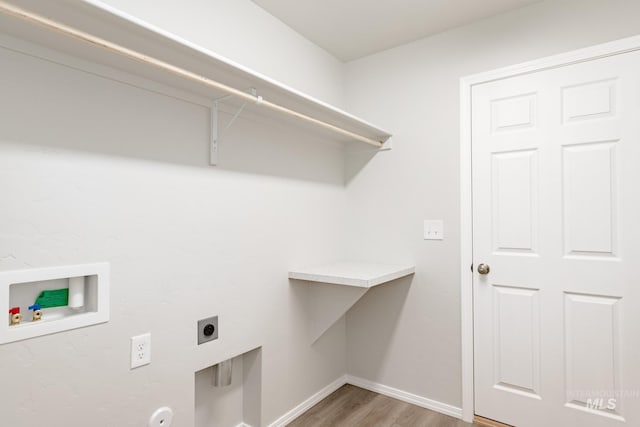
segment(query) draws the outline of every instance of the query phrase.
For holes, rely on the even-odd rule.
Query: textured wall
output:
[[[229,357],[262,345],[263,422],[270,422],[346,372],[345,328],[343,319],[312,347],[307,334],[306,287],[291,285],[287,279],[288,265],[329,261],[340,253],[345,200],[343,147],[317,140],[282,124],[244,116],[224,135],[218,168],[208,166],[209,110],[200,105],[0,48],[0,184],[3,190],[0,214],[0,270],[106,261],[111,263],[111,320],[106,324],[0,346],[3,392],[0,401],[1,425],[24,426],[39,422],[59,426],[142,426],[157,407],[168,404],[176,410],[175,427],[188,427],[194,424],[194,372]],[[232,11],[240,5],[254,14],[250,37],[217,39],[214,48],[263,52],[249,40],[261,43],[271,52],[250,57],[266,73],[290,72],[289,84],[303,81],[317,96],[331,100],[343,92],[334,75],[336,61],[248,2],[194,2],[182,25],[192,30],[199,25],[195,17],[209,15],[220,21],[238,24],[243,20]],[[151,331],[153,352],[151,365],[129,371],[129,337]],[[195,320],[214,314],[220,315],[220,339],[214,343],[196,347]],[[308,57],[319,67],[308,80],[308,69],[297,69],[293,57]],[[288,64],[271,64],[275,56],[287,58]],[[186,2],[170,2],[176,9]],[[222,125],[230,117],[222,114]]]
[[[409,289],[377,288],[366,295],[347,316],[349,373],[452,405],[461,405],[460,365],[459,200],[459,79],[464,76],[640,33],[640,2],[633,0],[550,0],[490,18],[347,64],[347,105],[350,110],[394,132],[394,150],[379,154],[365,164],[367,156],[361,153],[352,155],[349,162],[348,207],[351,254],[360,257],[401,262],[410,259],[416,262],[417,272]],[[445,219],[445,241],[423,241],[422,236],[422,219]]]
[[[286,126],[244,118],[226,135],[219,168],[208,167],[208,109],[196,104],[0,49],[0,182],[4,191],[0,219],[0,266],[2,270],[109,260],[112,266],[112,321],[102,325],[0,347],[4,393],[0,408],[6,425],[27,426],[39,419],[54,425],[139,426],[157,406],[170,405],[176,410],[176,426],[192,426],[194,421],[194,372],[227,357],[263,345],[263,422],[270,422],[348,370],[352,374],[457,406],[460,402],[458,119],[458,79],[462,76],[637,33],[640,3],[632,0],[548,1],[343,65],[246,0],[166,2],[108,0],[113,5],[324,100],[341,106],[344,98],[353,112],[395,132],[395,150],[374,156],[354,152],[345,166],[341,147],[313,140]],[[418,267],[415,279],[373,289],[351,310],[346,323],[342,320],[312,347],[307,330],[309,294],[304,286],[292,285],[285,279],[288,266],[338,259],[343,252],[360,259],[404,262],[413,260]],[[151,366],[129,371],[129,336],[151,331],[154,351]],[[196,319],[215,313],[221,315],[222,338],[214,345],[196,348],[193,328]],[[445,242],[422,241],[422,219],[445,219]],[[343,66],[348,76],[343,87]]]

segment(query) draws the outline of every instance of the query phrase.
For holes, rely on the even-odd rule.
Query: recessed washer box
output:
[[[109,275],[110,267],[108,262],[76,265],[8,271],[0,272],[0,309],[4,311],[5,320],[0,322],[0,344],[8,343],[106,322],[109,320]],[[43,293],[56,296],[60,302],[60,296],[68,296],[67,303],[59,306],[43,308],[41,320],[34,320],[35,310],[29,310]],[[21,321],[17,324],[12,324],[10,310],[16,307],[20,309]]]

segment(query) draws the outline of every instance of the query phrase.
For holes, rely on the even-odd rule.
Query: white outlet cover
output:
[[[424,220],[424,240],[444,240],[443,220]]]
[[[151,360],[151,337],[150,333],[146,333],[138,336],[131,337],[131,363],[130,367],[133,369],[142,366],[150,364]]]

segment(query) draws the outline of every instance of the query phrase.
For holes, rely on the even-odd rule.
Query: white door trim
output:
[[[471,161],[471,90],[474,85],[578,63],[634,51],[640,50],[640,36],[627,38],[578,50],[474,75],[461,78],[460,83],[460,151],[461,237],[461,314],[462,398],[462,417],[464,421],[471,422],[474,415],[474,402],[473,307],[473,273],[470,268],[473,261],[472,238],[472,184]]]

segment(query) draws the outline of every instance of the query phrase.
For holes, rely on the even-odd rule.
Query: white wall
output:
[[[343,74],[344,68],[341,62],[316,45],[309,41],[249,0],[103,0],[103,2],[211,50],[236,62],[326,102],[341,107],[344,102]]]
[[[346,372],[345,321],[341,321],[312,347],[308,336],[305,287],[291,285],[287,279],[288,266],[333,260],[342,250],[345,199],[343,146],[317,141],[286,126],[243,117],[224,136],[219,167],[208,167],[209,110],[197,104],[0,48],[0,184],[3,193],[0,214],[0,270],[106,261],[111,262],[111,320],[106,324],[0,346],[3,394],[0,400],[1,425],[142,426],[157,407],[169,404],[176,412],[174,427],[194,425],[194,372],[262,345],[262,421],[266,425]],[[243,21],[234,8],[253,13],[254,24],[241,39],[216,33],[211,47],[218,51],[264,52],[244,59],[276,78],[288,73],[288,83],[307,89],[323,99],[332,100],[342,94],[336,61],[245,1],[191,2],[189,13],[200,21],[181,21],[184,31],[209,23],[203,16],[231,24]],[[151,331],[153,352],[151,366],[129,370],[129,337]],[[196,347],[196,320],[214,314],[220,315],[220,340]],[[163,2],[162,11],[173,6],[180,17],[185,2]]]
[[[394,133],[394,150],[375,156],[362,170],[349,172],[348,207],[351,253],[357,257],[401,262],[412,259],[418,265],[415,277],[408,289],[381,286],[369,292],[347,315],[348,369],[350,374],[457,406],[461,404],[460,368],[459,211],[459,77],[640,33],[640,3],[636,0],[550,0],[456,29],[347,64],[347,108]],[[445,240],[441,242],[422,240],[422,219],[445,219]],[[366,162],[365,154],[351,155],[351,168],[358,169]]]
[[[212,386],[213,376],[212,368],[207,368],[195,373],[195,420],[194,427],[229,426],[236,426],[244,422],[243,409],[243,357],[235,357],[233,360],[231,384],[224,386]]]
[[[194,425],[194,371],[262,345],[263,422],[267,424],[345,372],[348,333],[349,373],[458,406],[460,402],[459,294],[458,271],[458,80],[460,76],[637,33],[640,3],[632,0],[549,1],[397,48],[347,65],[347,101],[354,112],[395,131],[396,149],[369,160],[362,153],[350,156],[345,190],[342,147],[315,141],[288,128],[243,118],[225,137],[219,168],[207,166],[208,110],[195,104],[0,49],[0,182],[4,191],[0,216],[0,266],[1,270],[109,260],[112,266],[112,313],[108,324],[0,346],[4,392],[0,404],[4,424],[21,426],[45,419],[51,425],[139,426],[161,404],[174,407],[178,427]],[[172,2],[108,0],[113,5],[324,100],[340,105],[343,99],[342,65],[246,0]],[[347,252],[355,258],[418,263],[416,278],[372,290],[313,347],[309,343],[306,287],[287,283],[287,266],[332,260]],[[131,372],[128,367],[129,336],[151,331],[154,351],[151,365]],[[194,327],[196,319],[213,314],[221,315],[221,338],[217,343],[196,348]],[[425,242],[420,238],[423,218],[445,218],[445,242]]]

